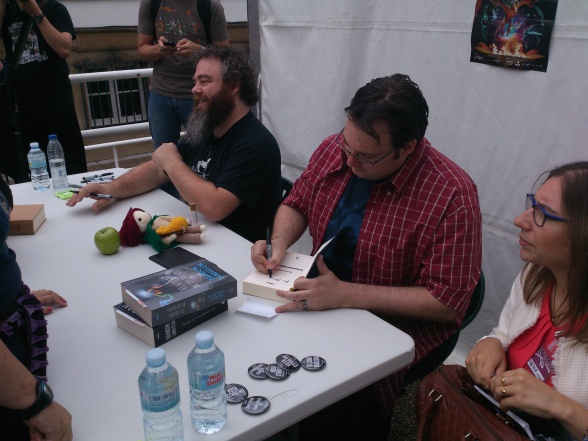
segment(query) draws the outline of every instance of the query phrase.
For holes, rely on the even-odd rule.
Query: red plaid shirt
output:
[[[352,281],[356,283],[383,286],[423,286],[438,300],[457,311],[456,319],[451,323],[406,321],[384,316],[382,318],[410,335],[415,343],[415,362],[455,333],[461,324],[481,271],[481,215],[476,186],[468,175],[457,165],[432,147],[427,140],[423,138],[398,172],[389,179],[374,186],[367,204],[357,242],[352,271]],[[352,175],[352,171],[346,164],[346,157],[336,141],[337,135],[332,135],[325,140],[313,154],[306,169],[297,181],[284,203],[299,211],[307,221],[313,241],[313,255],[321,245],[330,219]],[[376,383],[381,403],[387,414],[391,413],[395,395],[400,388],[406,369]]]

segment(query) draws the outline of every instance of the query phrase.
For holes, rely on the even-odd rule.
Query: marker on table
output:
[[[91,191],[90,195],[96,197],[100,199],[115,199],[110,195],[104,194],[92,192]],[[79,191],[75,190],[77,191],[71,191],[74,193],[79,194]]]
[[[272,255],[272,251],[271,238],[270,228],[268,227],[266,231],[266,252],[268,261],[271,260]],[[272,270],[268,268],[268,272],[270,279],[272,276]]]
[[[113,172],[107,172],[105,173],[88,176],[83,177],[82,179],[84,180],[96,178],[113,175]]]

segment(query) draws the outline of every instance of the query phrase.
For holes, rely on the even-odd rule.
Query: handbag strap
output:
[[[33,17],[29,16],[24,22],[20,30],[18,38],[16,43],[14,52],[6,64],[7,72],[5,84],[5,92],[4,99],[0,106],[1,113],[3,113],[11,98],[13,85],[14,85],[14,77],[16,73],[16,69],[21,58],[33,21]]]

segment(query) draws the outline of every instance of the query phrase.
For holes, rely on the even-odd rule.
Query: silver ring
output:
[[[301,302],[303,306],[303,309],[306,310],[308,309],[307,304],[305,299],[302,299]]]

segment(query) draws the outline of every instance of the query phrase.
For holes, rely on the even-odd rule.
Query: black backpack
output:
[[[212,42],[210,30],[212,17],[211,0],[197,0],[197,10],[198,14],[204,25],[206,36],[207,43],[211,44]],[[150,14],[154,22],[162,2],[162,0],[151,0],[150,7]]]

